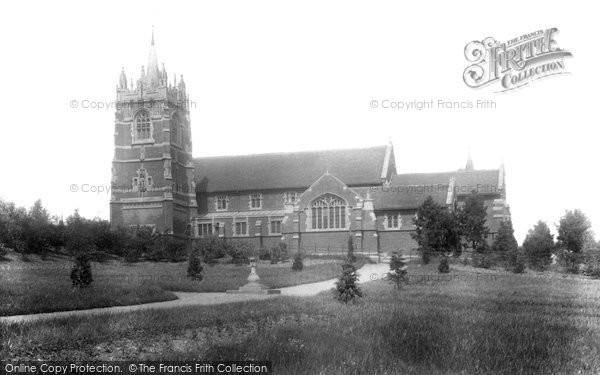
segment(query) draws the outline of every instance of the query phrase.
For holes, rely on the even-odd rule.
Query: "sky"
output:
[[[581,209],[591,219],[594,231],[600,235],[600,173],[598,166],[598,46],[593,27],[597,16],[592,4],[578,5],[550,1],[458,2],[324,1],[98,2],[7,2],[0,17],[2,102],[1,143],[2,170],[0,198],[28,207],[39,197],[52,213],[66,216],[78,208],[83,216],[108,218],[110,174],[113,149],[115,89],[122,66],[133,81],[147,62],[153,26],[159,64],[163,62],[170,77],[183,74],[191,101],[191,116],[194,157],[375,146],[393,140],[398,173],[451,171],[464,167],[469,148],[476,168],[491,169],[505,163],[508,202],[511,206],[516,235],[519,242],[538,220],[546,221],[552,229],[566,209]],[[501,41],[555,26],[558,46],[574,54],[564,62],[570,74],[540,80],[520,89],[500,94],[489,88],[472,89],[463,82],[465,44],[491,36]],[[436,108],[440,100],[446,102],[493,100],[496,108]],[[383,108],[388,102],[433,101],[436,107],[424,110]]]

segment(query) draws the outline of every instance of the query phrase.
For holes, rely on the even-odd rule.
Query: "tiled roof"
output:
[[[474,188],[481,194],[499,194],[498,186],[499,180],[499,170],[494,170],[476,170],[470,171],[462,170],[451,172],[431,173],[400,174],[393,176],[389,185],[377,188],[371,193],[374,203],[374,208],[379,210],[390,209],[414,209],[419,207],[429,195],[438,203],[445,205],[448,197],[449,189],[459,195],[469,195]],[[454,189],[449,187],[451,177],[455,179]]]
[[[433,185],[443,184],[448,185],[450,178],[455,177],[455,192],[459,195],[468,195],[475,189],[481,194],[489,193],[494,194],[498,193],[499,179],[499,169],[491,169],[489,170],[461,170],[452,172],[430,173],[397,174],[392,178],[391,185],[400,186],[408,186],[412,185],[416,186]]]
[[[236,191],[278,189],[307,188],[321,176],[328,171],[349,186],[373,185],[380,184],[382,172],[384,166],[387,146],[378,146],[369,148],[300,152],[261,154],[254,155],[234,156],[206,157],[194,159],[197,191],[204,192]]]

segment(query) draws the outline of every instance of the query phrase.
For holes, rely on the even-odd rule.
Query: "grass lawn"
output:
[[[187,263],[144,262],[129,264],[113,260],[103,263],[92,263],[94,281],[90,287],[76,290],[71,287],[70,275],[71,263],[67,258],[55,255],[44,261],[32,256],[30,262],[23,262],[13,254],[8,261],[0,262],[0,316],[83,309],[89,308],[136,304],[177,299],[171,291],[200,292],[223,292],[228,289],[236,289],[246,283],[249,272],[249,267],[224,264],[204,267],[204,280],[200,282],[191,281],[186,277]],[[259,263],[258,270],[262,284],[273,287],[282,287],[331,279],[337,276],[341,269],[339,260],[316,260],[306,259],[304,271],[297,272],[291,271],[291,262],[274,265],[264,262]]]
[[[458,267],[451,270],[450,276],[437,277],[436,264],[421,267],[410,264],[413,283],[398,292],[382,280],[363,285],[365,296],[358,304],[341,305],[327,293],[308,298],[277,297],[269,300],[213,306],[179,308],[174,310],[144,311],[107,316],[69,318],[22,324],[0,325],[0,358],[16,360],[39,358],[61,360],[159,359],[164,360],[194,359],[211,360],[272,360],[276,374],[353,374],[374,373],[378,374],[421,373],[434,374],[457,373],[600,373],[600,281],[533,274],[515,275],[499,271],[488,271],[478,274],[474,270]]]

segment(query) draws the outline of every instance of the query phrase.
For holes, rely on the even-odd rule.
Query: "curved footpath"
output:
[[[273,295],[236,294],[218,293],[173,292],[179,299],[168,301],[158,302],[135,305],[119,306],[89,309],[35,314],[0,317],[0,323],[18,323],[57,318],[75,316],[80,316],[98,314],[111,314],[128,312],[151,309],[161,309],[188,306],[213,305],[228,303],[275,298],[279,296],[296,296],[300,297],[313,296],[325,291],[332,289],[335,285],[336,279],[332,279],[326,281],[281,288],[281,295]],[[359,278],[359,282],[363,283],[380,279],[389,269],[389,264],[381,263],[379,264],[367,264],[358,270]]]

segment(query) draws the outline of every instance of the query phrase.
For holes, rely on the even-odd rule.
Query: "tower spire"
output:
[[[468,153],[467,162],[465,168],[465,170],[470,171],[474,170],[473,159],[472,161],[471,150],[469,146]]]
[[[154,29],[152,26],[152,32],[151,43],[148,61],[146,75],[145,79],[147,88],[150,87],[154,88],[158,87],[159,83],[159,71],[156,52],[155,50],[154,33]]]

